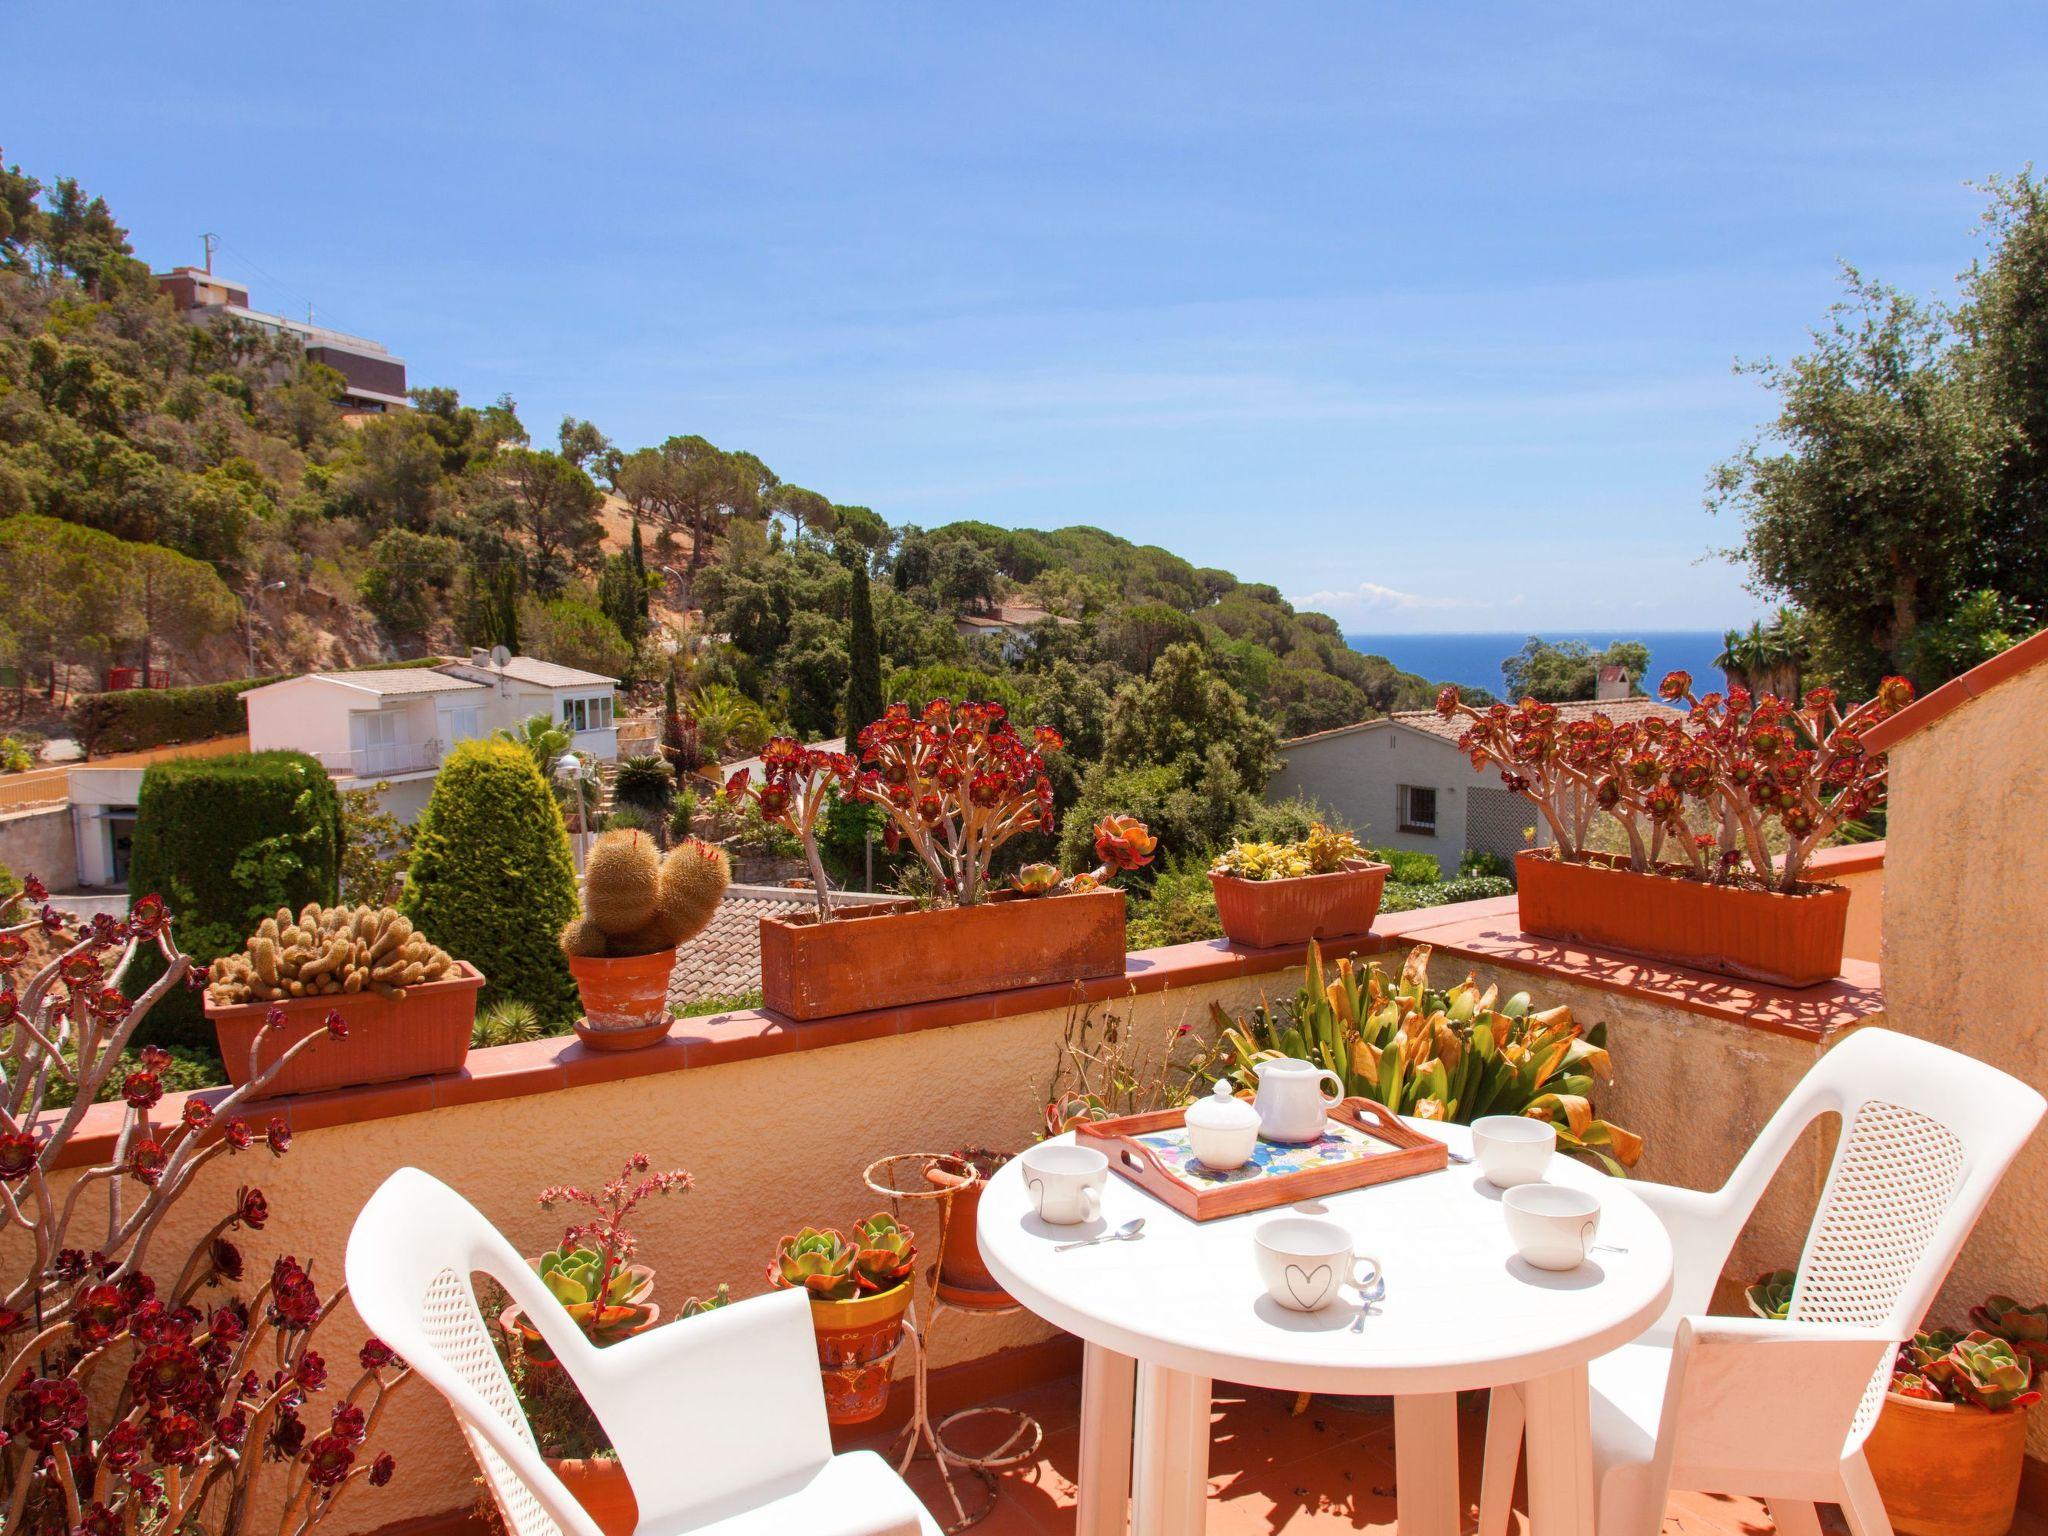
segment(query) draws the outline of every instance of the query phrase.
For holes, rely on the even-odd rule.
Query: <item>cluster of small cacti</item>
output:
[[[1298,878],[1340,871],[1348,861],[1365,858],[1365,851],[1351,834],[1334,831],[1320,822],[1313,824],[1308,836],[1298,841],[1281,844],[1266,842],[1235,842],[1214,864],[1214,871],[1247,880],[1262,881]]]
[[[285,907],[263,920],[242,951],[213,961],[208,996],[217,1006],[367,992],[393,999],[403,998],[409,986],[442,979],[457,963],[391,907],[326,907],[310,902],[295,916]]]
[[[723,850],[696,838],[685,839],[663,857],[652,839],[642,831],[621,829],[600,834],[591,848],[582,889],[583,913],[564,928],[559,941],[567,956],[590,958],[625,958],[671,949],[695,936],[709,923],[730,880],[730,865]]]
[[[850,1239],[834,1229],[804,1228],[780,1241],[775,1261],[768,1268],[768,1279],[777,1288],[805,1288],[814,1300],[851,1300],[892,1290],[909,1280],[915,1261],[913,1233],[884,1212],[858,1222]]]

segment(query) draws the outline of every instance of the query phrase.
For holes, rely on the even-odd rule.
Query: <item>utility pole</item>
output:
[[[210,232],[202,234],[202,239],[204,247],[204,270],[209,276],[212,272],[212,262],[214,253],[219,243],[218,235]]]

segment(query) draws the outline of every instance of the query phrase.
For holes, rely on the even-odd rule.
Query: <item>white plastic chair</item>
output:
[[[1672,1489],[1764,1497],[1782,1536],[1818,1536],[1817,1502],[1839,1504],[1855,1536],[1892,1536],[1861,1448],[1883,1402],[1896,1344],[1915,1331],[2003,1173],[2043,1116],[2044,1099],[2029,1086],[1979,1061],[1897,1032],[1866,1028],[1828,1052],[1773,1116],[1720,1191],[1706,1192],[1631,1182],[1667,1226],[1674,1247],[1675,1291],[1664,1315],[1645,1337],[1594,1361],[1589,1372],[1598,1536],[1656,1536]],[[1733,1244],[1788,1150],[1813,1119],[1831,1112],[1841,1116],[1840,1139],[1808,1236],[1786,1322],[1704,1315]],[[1527,1410],[1519,1387],[1492,1392],[1478,1536],[1504,1536]]]
[[[599,1418],[618,1454],[641,1511],[635,1536],[789,1536],[940,1536],[938,1527],[895,1473],[873,1451],[833,1455],[806,1297],[802,1291],[776,1292],[650,1330],[601,1349],[592,1345],[506,1240],[462,1197],[419,1169],[402,1168],[385,1181],[357,1218],[347,1247],[346,1272],[352,1301],[368,1326],[447,1399],[514,1536],[601,1536],[599,1529],[542,1459],[473,1296],[471,1276],[479,1271],[498,1281],[536,1326]]]

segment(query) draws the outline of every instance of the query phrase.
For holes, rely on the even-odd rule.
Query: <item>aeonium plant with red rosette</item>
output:
[[[1912,686],[1903,678],[1887,678],[1872,698],[1845,711],[1833,689],[1815,688],[1798,705],[1739,689],[1695,695],[1689,673],[1673,672],[1660,684],[1660,698],[1684,709],[1620,724],[1601,711],[1567,715],[1554,704],[1533,699],[1479,710],[1463,703],[1454,685],[1439,691],[1439,715],[1469,722],[1458,742],[1476,768],[1495,767],[1507,787],[1537,805],[1562,860],[1583,861],[1602,817],[1618,823],[1630,846],[1629,867],[1642,872],[1674,863],[1698,879],[1788,891],[1798,888],[1813,852],[1844,822],[1863,818],[1883,802],[1886,761],[1862,744],[1870,729],[1912,701]]]
[[[1064,748],[1060,733],[1042,725],[1021,736],[999,703],[934,701],[918,713],[899,701],[859,734],[858,757],[804,747],[789,738],[776,738],[764,751],[761,783],[736,774],[726,789],[735,799],[751,792],[765,814],[799,834],[812,870],[821,921],[832,916],[815,838],[817,818],[834,794],[875,805],[888,817],[883,840],[892,852],[906,847],[916,855],[945,901],[961,906],[976,905],[997,892],[990,873],[998,850],[1027,833],[1051,834],[1055,824],[1052,785],[1044,770],[1044,755]],[[1009,887],[1021,895],[1047,895],[1091,887],[1151,861],[1155,841],[1134,818],[1108,817],[1097,828],[1098,869],[1066,879],[1051,865],[1026,865]]]
[[[286,1254],[247,1295],[239,1233],[262,1230],[276,1219],[261,1189],[246,1186],[182,1259],[154,1269],[150,1249],[168,1210],[206,1164],[263,1146],[281,1157],[292,1139],[281,1119],[259,1133],[237,1112],[320,1035],[296,1043],[265,1069],[253,1045],[247,1085],[214,1098],[169,1099],[162,1080],[172,1058],[156,1045],[123,1057],[146,1012],[175,986],[204,986],[207,973],[176,948],[163,902],[145,895],[126,916],[77,924],[47,905],[45,889],[33,879],[0,907],[0,1219],[25,1231],[0,1269],[0,1504],[8,1531],[44,1536],[239,1529],[257,1499],[294,1534],[318,1524],[352,1486],[389,1483],[396,1462],[369,1448],[387,1394],[408,1375],[404,1364],[373,1338],[346,1372],[313,1345],[343,1293],[323,1295],[306,1267]],[[77,1169],[65,1186],[52,1180],[91,1105],[118,1097],[123,1122],[110,1157]],[[131,1002],[120,984],[146,947],[163,957],[164,973]],[[32,976],[23,976],[30,929],[64,946]],[[71,1090],[68,1105],[52,1098],[57,1083]]]

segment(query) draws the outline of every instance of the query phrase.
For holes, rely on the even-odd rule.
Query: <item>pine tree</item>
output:
[[[856,741],[862,728],[880,718],[884,710],[879,640],[876,628],[868,574],[863,560],[849,559],[851,581],[849,598],[848,675],[844,705],[844,727],[849,746]]]

